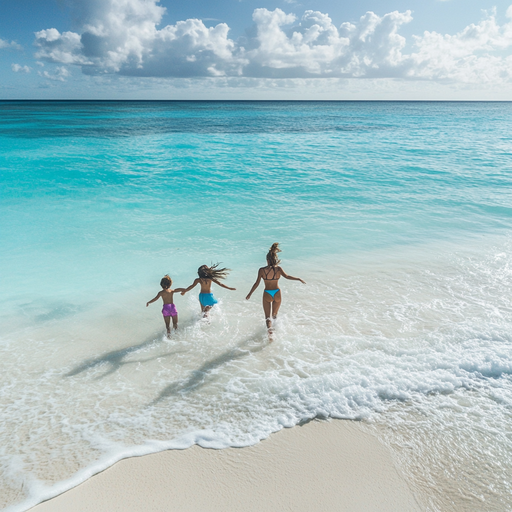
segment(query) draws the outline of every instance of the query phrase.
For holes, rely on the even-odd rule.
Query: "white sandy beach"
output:
[[[365,432],[357,422],[335,420],[331,421],[315,421],[289,429],[284,429],[254,446],[238,449],[211,450],[195,446],[185,450],[172,450],[135,458],[125,459],[66,493],[32,508],[33,512],[93,512],[228,511],[352,511],[418,511],[422,508],[404,480],[397,471],[388,449],[373,436]]]

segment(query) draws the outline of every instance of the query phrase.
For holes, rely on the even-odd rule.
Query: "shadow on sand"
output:
[[[93,368],[106,363],[110,365],[106,372],[96,378],[96,380],[103,378],[117,371],[123,366],[131,364],[143,363],[168,356],[185,351],[186,350],[177,350],[140,360],[124,360],[127,356],[142,349],[147,348],[158,342],[158,337],[152,336],[145,341],[139,344],[105,353],[98,357],[86,360],[81,364],[64,375],[68,377],[74,376]]]
[[[161,391],[158,397],[153,400],[148,406],[154,405],[167,398],[173,396],[186,394],[198,389],[210,382],[207,378],[212,371],[230,362],[258,352],[264,349],[269,344],[265,343],[260,343],[256,345],[249,345],[257,340],[254,338],[249,338],[239,343],[234,347],[224,352],[215,358],[205,362],[199,369],[192,371],[186,379],[181,379],[170,384]]]

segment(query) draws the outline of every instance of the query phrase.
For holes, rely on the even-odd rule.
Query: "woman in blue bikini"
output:
[[[272,320],[276,318],[281,304],[281,293],[278,287],[278,281],[282,276],[286,279],[299,281],[306,284],[302,279],[288,275],[279,265],[280,261],[277,254],[281,251],[278,243],[274,243],[271,247],[266,257],[268,265],[259,269],[257,279],[246,298],[248,301],[260,282],[263,278],[265,284],[265,288],[263,294],[263,306],[267,327],[270,335],[272,335]]]
[[[202,265],[198,270],[198,278],[187,288],[180,292],[183,295],[198,284],[201,284],[201,290],[199,295],[199,299],[203,316],[207,317],[210,309],[218,302],[211,291],[212,282],[220,286],[229,290],[236,290],[235,288],[231,288],[221,283],[218,279],[223,279],[227,276],[230,269],[225,268],[219,269],[217,268],[219,264],[218,263],[209,267],[206,265]]]

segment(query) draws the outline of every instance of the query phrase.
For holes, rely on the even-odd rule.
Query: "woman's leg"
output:
[[[281,305],[281,291],[279,291],[274,295],[274,299],[272,305],[272,319],[276,319],[279,310]]]
[[[272,298],[267,292],[263,292],[263,306],[265,317],[266,324],[268,329],[271,329],[272,325],[271,318],[271,311],[273,299]]]

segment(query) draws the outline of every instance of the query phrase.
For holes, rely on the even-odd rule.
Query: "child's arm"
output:
[[[147,301],[146,307],[148,307],[148,305],[154,302],[160,298],[161,294],[161,292],[159,292],[153,299],[148,302]]]
[[[185,293],[189,291],[195,287],[200,281],[198,278],[196,279],[195,279],[193,283],[187,288],[182,291],[181,290],[181,295],[185,295]]]
[[[177,288],[173,290],[173,293],[182,292],[186,290],[183,288]]]
[[[291,276],[291,275],[286,274],[284,270],[280,267],[279,268],[280,272],[283,277],[289,280],[296,280],[301,282],[306,285],[305,281],[300,278]]]
[[[261,272],[261,268],[258,272],[257,280],[256,281],[250,291],[246,298],[246,300],[249,300],[252,294],[256,289],[258,287],[260,282],[262,278]]]
[[[236,288],[232,288],[225,285],[221,282],[215,279],[212,279],[213,282],[220,286],[229,290],[236,290]]]

